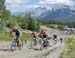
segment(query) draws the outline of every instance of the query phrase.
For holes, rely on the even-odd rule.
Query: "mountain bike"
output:
[[[37,39],[36,38],[32,38],[32,42],[31,46],[34,47],[36,47],[37,43]]]
[[[44,38],[41,45],[40,50],[41,50],[48,47],[49,46],[49,42],[47,38]]]
[[[16,37],[12,37],[12,40],[10,48],[11,48],[11,51],[16,50],[16,48],[19,48],[20,51],[23,47],[23,41],[21,39],[20,42],[19,46],[17,46]]]

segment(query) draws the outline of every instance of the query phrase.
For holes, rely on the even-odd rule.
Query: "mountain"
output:
[[[57,3],[53,4],[51,4],[40,6],[34,8],[33,6],[33,8],[29,8],[29,10],[27,10],[21,13],[21,12],[14,13],[17,14],[25,16],[28,12],[29,13],[34,17],[41,20],[53,20],[57,21],[70,22],[75,21],[75,5],[72,6],[70,5],[63,4]]]
[[[31,16],[37,17],[41,15],[41,14],[47,12],[45,11],[49,11],[44,7],[38,7],[34,9],[33,9],[31,13],[33,15]]]
[[[51,9],[48,9],[45,7],[43,8],[40,7],[37,9],[38,8],[34,9],[34,11],[33,11],[35,14],[34,14],[35,16],[34,17],[38,18],[38,19],[41,19],[41,20],[55,20],[55,21],[72,22],[72,21],[75,21],[75,7],[74,6],[69,6],[69,5],[62,5],[62,4],[61,5],[60,4],[53,4],[53,5],[51,5],[52,7]],[[40,9],[40,11],[38,11],[38,9]],[[38,15],[38,13],[41,13]],[[37,10],[37,11],[36,10]]]
[[[53,9],[41,14],[39,17],[39,19],[54,20],[59,21],[63,21],[68,22],[75,21],[75,10],[71,10],[70,8],[66,8],[56,9],[53,8]]]

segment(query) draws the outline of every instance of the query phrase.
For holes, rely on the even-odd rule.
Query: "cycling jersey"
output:
[[[34,37],[35,39],[37,35],[36,32],[32,32],[33,39]]]
[[[15,36],[18,36],[19,38],[20,34],[19,30],[13,30],[14,33],[15,31]]]
[[[43,32],[42,33],[43,38],[46,38],[47,37],[47,33],[45,31]]]
[[[53,35],[55,39],[56,37],[57,39],[57,35]]]

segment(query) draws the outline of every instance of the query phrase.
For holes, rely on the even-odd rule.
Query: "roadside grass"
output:
[[[22,40],[27,40],[31,41],[32,39],[31,34],[29,33],[25,33],[23,32],[21,37],[19,38]]]
[[[65,41],[66,47],[62,53],[61,54],[60,58],[75,58],[75,39],[70,38]]]
[[[0,41],[10,41],[10,38],[9,33],[8,33],[1,31],[0,32]]]
[[[4,32],[5,31],[0,31],[0,41],[11,41],[10,33]],[[25,33],[23,32],[20,38],[22,40],[31,40],[31,34],[29,33]]]
[[[56,29],[58,25],[54,24],[49,24],[46,26],[54,29]]]
[[[62,30],[63,29],[63,25],[53,24],[49,24],[46,26],[50,28]]]

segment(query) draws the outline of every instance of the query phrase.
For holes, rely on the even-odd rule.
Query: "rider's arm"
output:
[[[10,31],[10,36],[12,36],[12,34],[13,30]]]

